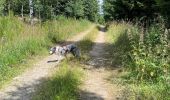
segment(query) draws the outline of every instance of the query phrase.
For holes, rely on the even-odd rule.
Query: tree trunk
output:
[[[23,5],[22,3],[21,13],[22,21],[24,16],[23,15]]]
[[[143,27],[141,28],[140,39],[140,44],[143,44],[144,42],[144,32],[145,32]]]
[[[33,23],[33,0],[29,0],[30,13],[30,22],[32,26]]]
[[[8,14],[10,17],[10,11],[11,7],[10,9],[11,4],[10,6],[10,0],[8,3]]]
[[[39,8],[39,20],[41,20],[41,13]]]

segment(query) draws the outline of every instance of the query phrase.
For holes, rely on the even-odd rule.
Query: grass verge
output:
[[[92,48],[94,44],[94,40],[95,40],[97,35],[99,31],[98,31],[97,27],[95,28],[90,32],[86,35],[88,36],[85,36],[82,40],[77,43],[77,44],[80,49],[82,56],[81,54],[82,58],[82,61],[87,61],[89,58],[89,52]]]
[[[14,77],[22,72],[26,67],[22,66],[20,66],[24,63],[28,62],[28,60],[39,55],[46,55],[49,48],[49,47],[55,43],[62,41],[82,31],[85,31],[91,25],[89,21],[83,20],[78,20],[67,18],[60,18],[57,20],[52,21],[34,25],[35,26],[31,26],[28,24],[24,23],[17,18],[13,17],[1,17],[0,20],[0,30],[1,28],[0,35],[0,88],[7,82],[11,80]]]

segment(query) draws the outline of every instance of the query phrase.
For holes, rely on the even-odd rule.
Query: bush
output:
[[[109,42],[111,44],[109,52],[110,51],[111,52],[112,62],[114,66],[116,65],[125,67],[125,71],[128,71],[125,73],[123,73],[122,80],[125,85],[127,85],[126,88],[123,93],[122,98],[122,99],[133,100],[139,99],[140,100],[151,100],[155,99],[162,100],[169,100],[170,98],[170,84],[170,72],[169,53],[170,47],[168,46],[169,44],[169,40],[167,39],[168,31],[166,30],[165,29],[163,24],[154,23],[156,24],[150,26],[147,30],[142,30],[145,28],[141,28],[141,26],[130,24],[132,23],[121,22],[117,23],[113,22],[108,28],[108,32]]]
[[[139,41],[141,40],[139,35],[141,35],[138,33],[141,33],[139,29],[137,30],[139,31],[134,31],[133,29],[128,31],[128,33],[131,45],[131,50],[127,56],[130,58],[128,62],[127,60],[128,67],[132,72],[134,77],[139,81],[145,81],[143,80],[150,81],[155,81],[157,82],[168,74],[169,74],[169,67],[170,69],[168,62],[168,54],[167,50],[168,50],[167,31],[163,33],[163,29],[159,28],[159,26],[152,26],[147,30],[149,31],[145,33],[144,32],[145,36],[143,41]],[[136,39],[137,38],[139,39]]]

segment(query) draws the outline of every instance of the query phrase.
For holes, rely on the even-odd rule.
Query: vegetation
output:
[[[95,28],[86,36],[85,36],[83,40],[79,41],[78,42],[79,48],[81,49],[81,53],[82,59],[73,59],[73,57],[68,58],[70,59],[65,60],[59,65],[57,66],[60,68],[53,72],[55,73],[54,74],[53,77],[46,80],[45,81],[38,89],[37,93],[34,95],[33,100],[43,100],[47,99],[52,100],[77,100],[79,96],[79,86],[80,86],[83,79],[84,71],[83,73],[82,67],[85,67],[80,63],[83,62],[89,58],[89,55],[86,54],[88,54],[90,49],[91,49],[93,45],[93,41],[95,38],[98,32],[97,28]]]
[[[170,2],[166,0],[133,0],[104,0],[104,7],[103,5],[104,13],[104,17],[106,21],[120,20],[124,19],[122,20],[139,21],[144,22],[148,24],[149,24],[154,21],[155,18],[160,15],[164,17],[166,24],[169,25],[169,23],[168,23],[170,20],[169,21],[170,14],[169,14],[170,12],[168,8],[169,8],[170,4]],[[144,24],[143,22],[142,24]]]
[[[78,46],[79,46],[81,50],[82,56],[88,55],[89,57],[88,53],[89,55],[89,51],[91,50],[94,43],[94,39],[95,39],[98,33],[98,29],[96,28],[95,27],[92,31],[87,34],[87,36],[85,36],[82,40],[78,42]]]
[[[0,5],[0,11],[1,11],[3,15],[9,15],[9,12],[13,12],[15,16],[16,15],[23,17],[21,18],[26,17],[31,14],[34,17],[45,20],[50,19],[55,19],[56,16],[62,15],[68,17],[70,17],[78,19],[85,18],[91,21],[98,21],[98,1],[96,0],[50,0],[46,1],[42,0],[1,0]],[[32,2],[32,4],[29,3]]]
[[[136,100],[134,99],[149,100],[153,99],[164,100],[170,100],[170,87],[169,83],[170,81],[170,65],[169,54],[170,56],[169,49],[170,51],[169,43],[170,39],[168,39],[169,33],[167,29],[169,26],[169,17],[170,17],[168,8],[170,5],[169,1],[163,0],[142,0],[144,1],[138,0],[105,0],[103,8],[104,8],[104,17],[108,24],[107,23],[109,41],[112,46],[110,48],[112,60],[113,65],[123,66],[127,74],[123,75],[122,79],[126,84],[128,88],[125,89],[124,98],[122,99]]]
[[[99,9],[98,0],[1,0],[0,3],[0,87],[5,83],[21,72],[26,68],[20,65],[26,63],[29,58],[32,58],[38,55],[47,53],[48,48],[55,43],[63,42],[63,41],[90,26],[90,22],[86,21],[85,18],[93,22],[107,23],[106,27],[108,32],[108,42],[111,60],[113,66],[123,66],[127,74],[123,75],[122,79],[128,88],[124,89],[124,99],[156,99],[165,100],[170,99],[170,58],[170,37],[168,29],[170,26],[170,1],[166,0],[104,0],[103,7],[103,15],[99,15]],[[79,60],[70,58],[70,60],[74,62],[74,64],[69,61],[65,61],[61,63],[61,67],[54,76],[46,81],[42,86],[35,97],[35,99],[64,99],[77,99],[78,89],[81,82],[82,73],[78,66],[82,66],[79,62],[87,60],[89,56],[86,56],[93,45],[93,41],[98,31],[95,27],[82,41],[77,43],[81,49],[82,53],[82,60]],[[31,24],[26,23],[31,21]],[[74,65],[74,68],[69,68]],[[34,20],[37,23],[33,23]]]
[[[169,50],[168,43],[168,38],[167,40],[168,31],[163,29],[165,29],[162,24],[155,24],[149,27],[149,28],[146,32],[148,33],[142,33],[144,32],[142,28],[140,26],[129,23],[124,22],[118,23],[114,22],[110,27],[108,33],[112,45],[111,50],[112,48],[112,59],[113,65],[123,66],[127,69],[126,70],[128,73],[122,76],[124,82],[128,85],[123,96],[121,96],[127,99],[134,100],[138,98],[139,99],[145,99],[149,100],[154,98],[164,100],[170,99],[169,96],[170,87],[169,85],[170,79],[169,81],[170,68],[169,59],[168,48]]]
[[[0,56],[0,80],[1,86],[7,81],[9,80],[21,72],[23,68],[18,66],[21,65],[19,64],[26,63],[27,59],[33,56],[33,57],[40,54],[48,54],[44,52],[46,52],[50,46],[54,43],[60,42],[75,34],[84,30],[91,25],[88,21],[82,20],[80,21],[73,19],[62,17],[55,21],[51,21],[47,22],[42,25],[36,25],[33,27],[29,25],[22,22],[16,18],[14,17],[1,17],[0,21],[1,21],[2,24],[0,24],[1,33]]]
[[[56,71],[54,76],[46,80],[42,85],[37,92],[37,93],[33,98],[33,100],[47,100],[45,99],[52,100],[76,100],[78,97],[78,90],[80,83],[81,85],[81,81],[83,74],[83,72],[81,68],[79,67],[81,66],[78,62],[74,62],[74,63],[70,61],[64,61],[58,66],[60,66],[58,70]]]

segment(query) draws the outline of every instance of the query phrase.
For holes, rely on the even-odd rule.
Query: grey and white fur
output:
[[[58,54],[56,55],[67,57],[67,54],[70,53],[75,57],[80,57],[80,51],[78,47],[74,44],[68,44],[70,45],[62,46],[56,46],[51,48],[50,50],[50,54]]]

